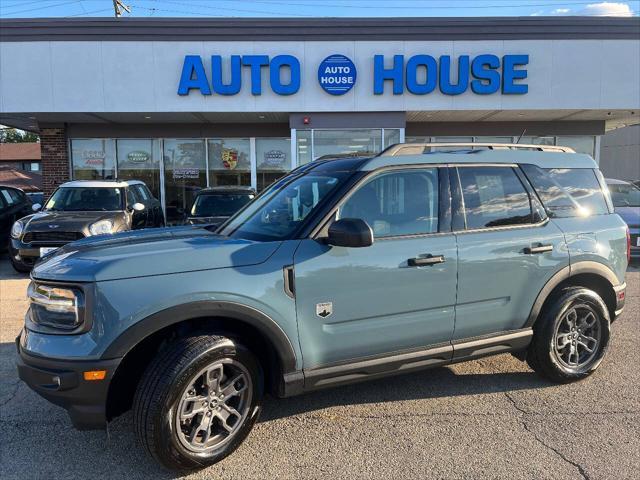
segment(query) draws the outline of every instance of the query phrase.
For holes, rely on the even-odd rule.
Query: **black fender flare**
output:
[[[538,317],[545,302],[558,285],[574,276],[587,273],[596,275],[605,280],[614,288],[620,283],[615,273],[608,267],[601,263],[593,261],[581,261],[564,267],[550,278],[541,290],[536,298],[524,327],[532,327]]]
[[[133,348],[149,336],[166,327],[188,320],[206,317],[223,317],[243,322],[252,326],[262,333],[274,347],[280,359],[284,374],[296,371],[296,353],[290,340],[286,334],[276,322],[264,313],[254,308],[236,302],[220,301],[197,301],[167,308],[151,315],[135,323],[119,335],[104,352],[102,358],[122,358]]]

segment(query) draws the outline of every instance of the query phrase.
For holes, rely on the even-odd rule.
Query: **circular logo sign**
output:
[[[355,84],[357,74],[355,64],[347,57],[340,54],[334,54],[324,59],[321,63],[318,69],[318,80],[321,87],[328,93],[334,95],[342,95],[348,92]]]

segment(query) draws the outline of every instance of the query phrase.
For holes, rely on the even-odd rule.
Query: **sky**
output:
[[[537,16],[557,16],[578,15],[601,16],[638,16],[640,12],[640,0],[630,0],[620,2],[572,0],[361,0],[121,0],[131,8],[131,13],[123,13],[127,17],[418,17]],[[0,18],[49,17],[102,17],[114,15],[113,0],[0,0]]]

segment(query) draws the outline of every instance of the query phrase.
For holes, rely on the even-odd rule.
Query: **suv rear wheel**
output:
[[[528,352],[527,361],[532,369],[555,382],[566,383],[584,378],[594,372],[600,364],[608,348],[610,333],[610,318],[606,306],[598,294],[591,290],[580,287],[571,287],[562,291],[534,325],[534,336]]]
[[[152,456],[163,465],[171,470],[188,471],[202,468],[220,461],[235,450],[248,434],[259,415],[263,391],[263,375],[255,356],[247,349],[225,337],[213,336],[196,336],[177,340],[161,353],[147,368],[134,397],[134,423],[137,436]]]

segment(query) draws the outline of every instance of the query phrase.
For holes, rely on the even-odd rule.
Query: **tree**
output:
[[[39,142],[39,136],[33,133],[13,128],[3,127],[0,130],[0,143],[30,143]]]

